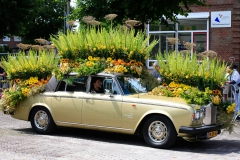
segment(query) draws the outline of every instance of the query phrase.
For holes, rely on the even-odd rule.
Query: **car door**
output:
[[[120,95],[119,88],[118,88],[116,83],[113,78],[109,77],[102,77],[103,81],[103,83],[102,87],[104,88],[105,92],[106,93],[96,93],[90,92],[84,96],[82,114],[82,123],[85,125],[92,126],[104,129],[105,128],[112,128],[112,129],[121,127],[121,121],[122,115],[121,117],[122,107],[121,109],[122,103],[122,96]]]
[[[82,105],[84,94],[86,94],[86,88],[84,83],[84,79],[83,82],[79,81],[79,78],[75,78],[73,84],[69,85],[65,84],[67,83],[63,81],[60,82],[59,90],[53,93],[52,104],[52,111],[55,121],[62,123],[76,124],[76,125],[81,123],[81,119]]]

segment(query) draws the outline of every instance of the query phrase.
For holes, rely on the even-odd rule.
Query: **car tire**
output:
[[[173,145],[175,142],[177,138],[177,134],[175,129],[171,121],[167,118],[163,116],[153,116],[146,120],[145,124],[144,122],[143,131],[143,136],[146,143],[152,147],[157,148],[167,148]]]
[[[56,128],[56,124],[54,122],[52,117],[50,113],[47,108],[41,107],[37,107],[36,109],[35,107],[31,113],[30,117],[31,125],[33,129],[36,133],[43,134],[48,134],[53,132]]]

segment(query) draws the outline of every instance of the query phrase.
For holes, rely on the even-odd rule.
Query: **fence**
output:
[[[239,91],[240,87],[239,86],[231,85],[233,84],[229,85],[229,89],[228,98],[227,100],[231,101],[232,103],[234,102],[236,103],[236,107],[238,107],[238,110],[236,110],[235,111],[234,118],[233,116],[233,121],[235,121],[239,115],[239,109],[240,96]],[[235,112],[237,111],[237,113]]]

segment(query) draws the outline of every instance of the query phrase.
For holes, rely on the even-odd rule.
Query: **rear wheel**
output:
[[[56,128],[56,124],[54,122],[50,113],[47,108],[41,107],[36,107],[38,108],[34,108],[31,114],[30,121],[31,121],[31,125],[34,131],[41,134],[48,134],[53,132]]]
[[[150,117],[145,123],[143,127],[143,136],[147,144],[151,146],[151,147],[160,148],[167,148],[171,146],[175,143],[177,136],[177,134],[173,125],[169,119],[165,117],[161,116],[152,116],[154,117]]]

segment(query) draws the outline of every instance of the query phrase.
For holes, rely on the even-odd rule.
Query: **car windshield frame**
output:
[[[123,95],[130,95],[134,94],[145,93],[147,92],[146,87],[145,87],[140,83],[140,79],[139,78],[135,78],[131,76],[125,75],[118,75],[120,76],[116,76],[116,79],[122,91]]]

